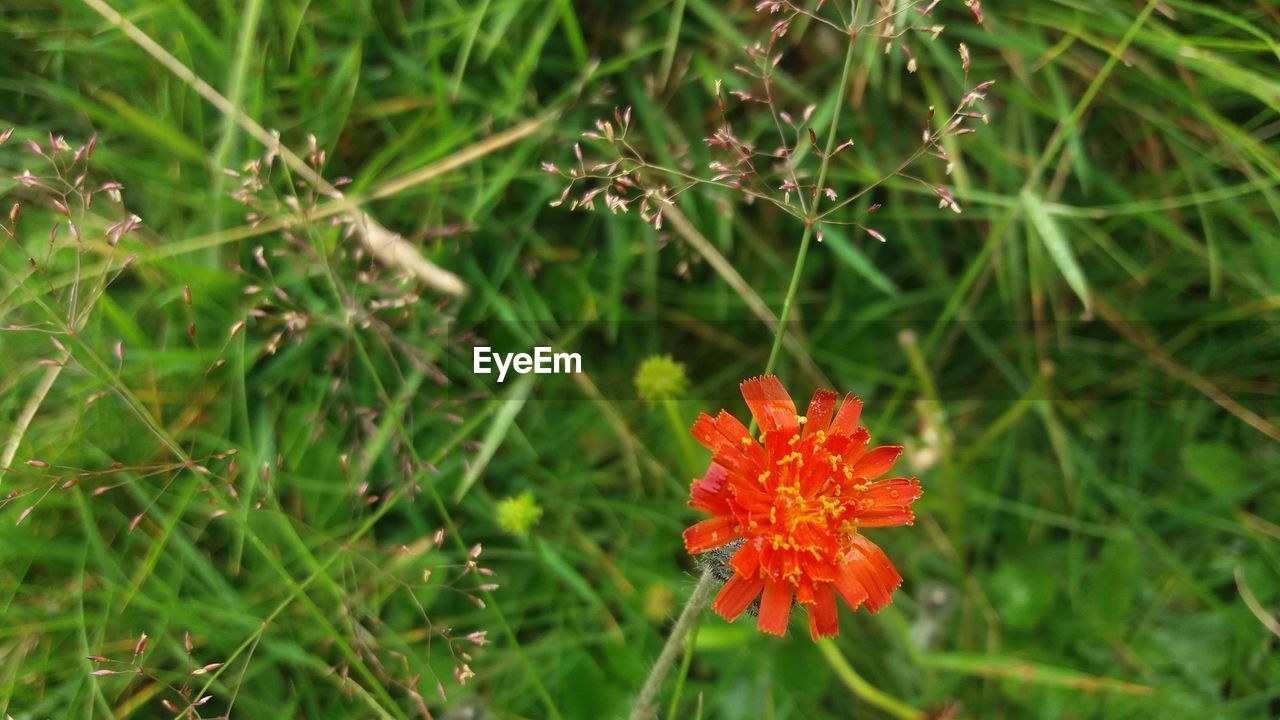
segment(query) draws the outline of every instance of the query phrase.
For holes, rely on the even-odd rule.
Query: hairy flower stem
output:
[[[710,570],[705,570],[671,631],[640,692],[629,716],[630,720],[647,720],[656,716],[657,707],[656,700],[663,681],[681,652],[686,637],[695,626],[702,611],[708,603],[718,582]]]
[[[787,324],[799,287],[809,247],[815,231],[814,225],[819,215],[819,207],[832,153],[835,147],[839,122],[845,102],[849,78],[854,60],[855,43],[851,39],[848,44],[822,160],[798,253],[773,340],[769,357],[763,374],[767,375],[773,372],[786,334]],[[695,626],[717,583],[711,572],[704,571],[651,670],[633,707],[630,720],[639,720],[655,717],[656,711],[656,697],[663,681],[678,655],[686,637]],[[756,425],[753,419],[751,426],[753,433]]]

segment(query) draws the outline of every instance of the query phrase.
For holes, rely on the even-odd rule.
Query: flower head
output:
[[[544,512],[531,492],[527,490],[518,495],[505,498],[497,503],[497,519],[501,528],[509,533],[519,536],[525,536],[541,517]]]
[[[859,425],[862,403],[850,394],[835,412],[839,396],[830,390],[817,389],[805,416],[799,415],[789,395],[774,375],[746,380],[740,389],[762,433],[758,441],[738,419],[723,411],[715,418],[703,413],[692,427],[692,435],[714,454],[705,476],[692,482],[690,506],[713,515],[684,531],[686,550],[696,555],[742,541],[729,562],[733,572],[711,607],[730,622],[760,598],[758,629],[779,636],[785,632],[793,601],[806,606],[812,638],[833,637],[839,632],[835,595],[839,595],[852,609],[864,604],[871,613],[886,605],[902,579],[881,549],[861,534],[863,529],[912,524],[914,516],[909,506],[922,495],[916,478],[882,479],[902,451],[901,447],[879,447],[868,450],[869,433]]]
[[[683,363],[676,362],[670,355],[655,355],[645,359],[638,368],[635,378],[637,393],[643,400],[650,402],[660,402],[665,400],[681,398],[688,389],[688,381]]]

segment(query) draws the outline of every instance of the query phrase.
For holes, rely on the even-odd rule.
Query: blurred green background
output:
[[[721,190],[692,189],[677,202],[688,223],[655,230],[635,216],[549,208],[563,187],[538,164],[573,165],[573,144],[596,119],[631,105],[636,138],[663,164],[704,170],[711,157],[702,141],[718,124],[712,89],[776,19],[739,0],[445,0],[201,3],[111,1],[141,31],[131,38],[94,1],[0,3],[0,129],[16,128],[0,152],[0,195],[23,206],[14,239],[0,237],[0,327],[0,394],[0,441],[18,440],[0,494],[0,717],[121,717],[624,717],[696,575],[679,534],[698,517],[685,507],[688,481],[707,460],[682,434],[699,411],[744,413],[736,383],[764,368],[772,335],[758,309],[780,310],[802,228],[792,217]],[[851,192],[889,173],[918,143],[927,107],[953,108],[964,89],[955,45],[971,48],[971,83],[993,78],[986,127],[949,145],[954,171],[921,162],[915,173],[952,190],[965,212],[941,210],[927,187],[898,178],[871,193],[884,243],[834,227],[810,250],[779,375],[798,398],[824,383],[862,396],[873,436],[909,448],[901,466],[925,486],[916,526],[875,533],[906,579],[891,608],[875,616],[843,611],[838,641],[816,648],[799,625],[783,640],[704,616],[683,688],[664,686],[661,715],[685,718],[1280,718],[1280,450],[1280,142],[1280,12],[1272,2],[986,1],[980,26],[960,0],[944,0],[933,12],[945,33],[910,40],[920,69],[864,37],[849,89],[837,87],[844,42],[821,26],[796,27],[784,40],[783,105],[846,103],[840,132],[857,144],[831,164],[832,185]],[[452,299],[404,280],[368,258],[340,228],[298,210],[325,203],[278,159],[259,182],[243,169],[265,149],[138,41],[144,35],[299,154],[325,150],[324,175],[464,282],[469,294]],[[76,149],[98,134],[85,187],[122,183],[124,208],[100,193],[91,209],[70,203],[82,240],[77,246],[50,195],[14,179],[52,171],[26,144],[61,135]],[[494,381],[470,374],[471,347],[480,337],[507,351],[548,343],[583,354],[585,375]],[[639,402],[631,377],[653,353],[683,362],[691,388],[672,406]],[[130,211],[144,222],[112,250],[101,238]],[[739,134],[767,139],[769,116],[736,119]]]

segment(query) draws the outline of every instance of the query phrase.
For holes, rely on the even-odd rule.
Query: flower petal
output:
[[[724,436],[720,430],[715,419],[706,413],[701,413],[690,429],[691,436],[718,458],[742,455],[742,447],[734,443]]]
[[[811,582],[809,578],[801,576],[795,584],[795,594],[794,603],[804,605],[811,605],[816,601],[815,594],[815,583]]]
[[[815,585],[815,600],[814,604],[807,606],[811,637],[815,642],[822,638],[835,637],[838,633],[838,614],[835,602],[835,595],[830,584],[823,583]]]
[[[850,434],[830,436],[825,445],[826,449],[833,454],[839,455],[843,463],[850,466],[860,460],[865,453],[870,437],[868,431],[864,428],[858,428]]]
[[[737,618],[759,595],[764,585],[764,579],[758,575],[746,576],[735,574],[722,588],[713,602],[712,609],[730,622]]]
[[[825,554],[823,558],[817,558],[809,554],[805,554],[801,556],[801,565],[807,577],[814,582],[830,583],[836,578],[836,571],[834,565],[825,559]]]
[[[709,551],[727,544],[742,537],[741,533],[736,530],[736,521],[730,517],[714,517],[702,521],[685,530],[683,535],[687,551],[691,554],[697,554]]]
[[[716,426],[723,436],[731,441],[742,445],[755,444],[747,427],[731,414],[721,409],[715,420]]]
[[[773,495],[763,489],[762,485],[757,481],[751,485],[737,484],[733,486],[732,492],[734,509],[747,512],[760,514],[767,520],[769,511],[773,505]]]
[[[848,563],[837,568],[836,577],[832,584],[834,589],[851,609],[855,610],[868,598],[868,592],[853,572],[848,569]]]
[[[788,581],[768,576],[765,581],[757,626],[759,630],[774,635],[781,636],[785,634],[792,603],[792,586]]]
[[[701,413],[694,423],[690,430],[690,434],[701,444],[713,453],[716,453],[718,449],[725,441],[716,427],[714,418],[705,413]]]
[[[741,392],[760,428],[766,432],[777,430],[786,430],[793,434],[799,427],[798,416],[792,399],[776,376],[768,375],[747,380],[741,384]]]
[[[729,564],[737,574],[747,576],[755,576],[759,574],[760,558],[757,541],[746,541],[738,550],[730,560]]]
[[[806,421],[803,436],[808,437],[820,430],[828,430],[835,408],[835,404],[839,397],[837,393],[824,389],[817,389],[813,396],[806,412]]]
[[[723,493],[728,471],[722,466],[713,462],[709,466],[703,478],[695,480],[691,486],[689,506],[713,515],[728,515],[730,511],[729,505]]]
[[[861,400],[849,393],[841,405],[840,409],[830,427],[830,434],[852,435],[857,428],[863,406]]]
[[[903,446],[882,446],[867,452],[853,467],[852,472],[855,477],[871,480],[877,479],[889,471],[903,450]]]
[[[842,583],[849,589],[852,585],[860,586],[866,593],[866,604],[868,611],[874,613],[891,602],[892,592],[901,584],[902,578],[882,550],[864,536],[859,534],[854,536],[852,548],[843,567],[839,568],[836,587],[845,596],[841,588]]]
[[[917,479],[893,478],[871,483],[861,497],[860,509],[857,515],[858,524],[862,527],[886,527],[910,524],[914,519],[914,514],[910,508],[911,504],[922,496],[922,490]]]
[[[772,470],[771,475],[772,481],[765,484],[772,491],[777,488],[777,483],[786,469],[778,467],[781,460],[797,451],[796,441],[800,439],[798,432],[799,425],[798,421],[793,428],[783,428],[763,432],[764,446],[766,454],[765,466]]]
[[[764,449],[752,439],[745,426],[734,417],[723,411],[715,418],[703,412],[691,427],[690,433],[698,442],[712,452],[714,460],[730,471],[749,476],[760,473],[760,467],[765,461]]]
[[[747,427],[734,416],[722,409],[715,419],[716,426],[722,435],[740,451],[747,462],[741,470],[745,474],[752,472],[758,473],[765,461],[765,450],[751,435]]]

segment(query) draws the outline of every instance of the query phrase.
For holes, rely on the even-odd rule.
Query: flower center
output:
[[[851,498],[840,496],[840,485],[831,482],[831,472],[836,469],[818,460],[818,452],[803,458],[798,451],[780,459],[775,467],[780,476],[780,483],[774,492],[769,512],[769,524],[763,533],[772,549],[780,553],[783,574],[793,580],[800,575],[799,556],[807,556],[819,561],[834,562],[849,532],[844,528]]]

